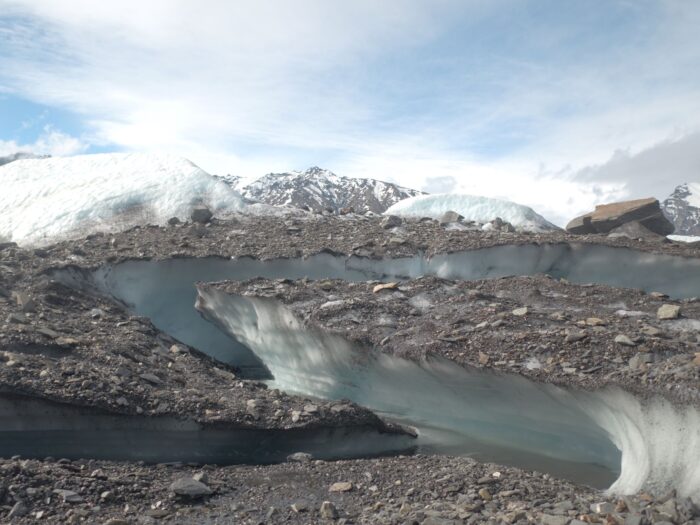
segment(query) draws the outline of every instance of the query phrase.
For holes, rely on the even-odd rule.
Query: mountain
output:
[[[42,159],[51,157],[46,155],[36,155],[32,153],[22,152],[17,152],[12,154],[4,156],[0,156],[0,166],[4,165],[17,160],[28,159]]]
[[[401,201],[388,209],[385,213],[407,217],[430,217],[438,219],[446,212],[453,211],[463,216],[465,220],[480,223],[488,223],[498,217],[510,223],[518,230],[538,232],[558,230],[560,229],[535,212],[532,208],[509,201],[498,199],[462,194],[436,194],[418,196]]]
[[[33,159],[16,160],[0,167],[0,179],[2,186],[0,193],[0,238],[26,245],[42,245],[68,238],[77,238],[96,231],[118,231],[145,224],[166,224],[170,218],[188,219],[196,205],[204,204],[215,214],[223,215],[243,210],[246,206],[241,196],[228,185],[210,175],[186,159],[167,155],[133,154],[96,154],[61,158]]]
[[[303,172],[297,171],[282,173],[270,173],[250,183],[240,177],[228,175],[220,178],[242,194],[247,199],[277,206],[290,206],[309,209],[318,212],[329,210],[336,212],[344,208],[353,208],[355,212],[362,213],[369,211],[376,213],[381,213],[394,204],[404,199],[423,194],[423,192],[402,187],[392,183],[370,179],[339,176],[328,170],[312,167]]]
[[[694,182],[692,183],[686,183],[676,187],[672,194],[662,203],[662,209],[667,217],[675,225],[675,235],[700,235],[700,182]]]

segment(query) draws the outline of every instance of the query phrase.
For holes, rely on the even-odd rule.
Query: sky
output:
[[[345,176],[378,178],[429,192],[467,193],[507,199],[526,204],[559,225],[603,202],[651,196],[663,199],[679,184],[700,179],[700,2],[689,0],[507,0],[271,0],[232,2],[221,0],[128,0],[97,2],[90,0],[0,0],[0,156],[22,151],[63,156],[114,151],[168,152],[186,157],[210,173],[255,177],[317,165]]]

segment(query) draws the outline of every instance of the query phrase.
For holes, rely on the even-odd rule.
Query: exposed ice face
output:
[[[409,422],[420,430],[420,445],[434,451],[474,455],[483,460],[501,462],[548,472],[604,488],[619,474],[610,491],[629,495],[644,489],[659,493],[675,488],[681,496],[700,497],[700,474],[696,467],[700,459],[700,411],[694,408],[678,408],[660,399],[644,401],[617,389],[608,389],[595,393],[565,390],[554,386],[535,383],[518,376],[496,375],[462,368],[449,361],[437,359],[417,363],[353,345],[340,337],[304,327],[287,308],[271,299],[232,296],[202,285],[196,306],[207,318],[255,352],[272,372],[274,386],[287,391],[330,399],[347,398],[391,417]]]
[[[211,176],[187,160],[165,155],[127,154],[97,154],[63,158],[31,159],[18,160],[0,167],[0,178],[3,190],[0,194],[0,236],[23,245],[40,245],[84,235],[94,231],[119,231],[140,224],[163,224],[171,217],[188,218],[194,205],[205,204],[215,213],[228,213],[242,210],[245,206],[240,196],[225,183]]]
[[[462,215],[467,220],[483,223],[489,222],[498,217],[525,231],[539,232],[559,229],[532,209],[526,206],[503,200],[463,194],[437,194],[413,197],[399,202],[390,207],[384,214],[411,217],[430,217],[438,219],[447,211],[454,211]]]

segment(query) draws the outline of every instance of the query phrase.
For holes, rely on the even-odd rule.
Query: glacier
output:
[[[260,261],[252,259],[180,259],[161,261],[128,261],[91,270],[68,267],[52,272],[50,276],[74,287],[114,298],[135,313],[149,317],[158,328],[213,357],[244,368],[244,373],[257,367],[259,375],[283,390],[324,398],[350,398],[384,415],[419,428],[419,448],[428,453],[471,454],[481,459],[540,470],[626,494],[642,488],[659,492],[675,486],[679,493],[700,498],[700,472],[692,467],[700,460],[700,415],[696,409],[675,407],[660,399],[642,399],[615,389],[586,393],[534,383],[520,377],[478,373],[440,359],[416,363],[355,346],[339,336],[306,330],[287,309],[272,301],[226,296],[207,286],[194,287],[195,282],[229,279],[241,280],[259,276],[274,278],[340,278],[348,280],[397,279],[425,275],[469,279],[546,273],[578,282],[599,282],[664,291],[678,298],[699,294],[700,285],[694,277],[700,268],[697,261],[680,257],[648,254],[627,249],[573,244],[547,245],[506,246],[437,256],[379,260],[321,254],[307,258]],[[192,306],[197,301],[202,318]]]
[[[40,246],[61,240],[80,237],[96,231],[114,232],[145,224],[165,224],[172,216],[187,220],[194,205],[203,204],[219,215],[245,210],[246,205],[239,194],[186,159],[163,154],[116,153],[83,155],[63,158],[22,159],[0,166],[0,177],[3,187],[0,197],[0,239],[28,246]]]
[[[498,217],[510,223],[519,230],[525,231],[540,232],[558,230],[559,228],[535,212],[532,208],[509,201],[499,199],[463,194],[434,194],[413,197],[403,200],[393,205],[384,214],[408,217],[431,217],[438,220],[446,211],[454,211],[464,216],[465,220],[481,223],[487,223]]]

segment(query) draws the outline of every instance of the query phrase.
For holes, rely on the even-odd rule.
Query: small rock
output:
[[[605,326],[607,323],[601,319],[595,317],[591,317],[586,319],[585,323],[589,326]]]
[[[145,373],[140,375],[140,378],[150,383],[155,385],[159,385],[163,384],[163,382],[159,377],[154,374],[150,373]]]
[[[209,480],[208,479],[208,474],[205,472],[198,472],[193,475],[193,479],[204,484],[207,484]]]
[[[649,353],[638,353],[629,360],[629,367],[632,369],[637,369],[649,363],[653,362],[653,356]]]
[[[170,485],[170,490],[177,495],[194,499],[200,498],[211,495],[213,492],[208,486],[201,482],[189,477],[184,477],[176,480]]]
[[[36,303],[32,297],[28,293],[24,291],[20,291],[18,292],[14,292],[13,295],[16,301],[17,306],[22,310],[20,311],[27,313],[36,311]]]
[[[377,285],[373,287],[373,293],[377,293],[383,290],[390,290],[397,289],[398,287],[398,283],[396,282],[388,282],[390,283],[377,284]]]
[[[125,520],[117,518],[113,518],[108,520],[103,524],[106,525],[129,525],[129,523]]]
[[[678,318],[680,314],[680,306],[676,305],[668,304],[663,304],[657,311],[657,318],[661,320],[669,320]]]
[[[577,330],[572,330],[567,332],[565,338],[565,342],[570,343],[581,341],[587,337],[587,333],[585,331]]]
[[[82,496],[75,492],[70,490],[58,489],[53,489],[53,493],[58,495],[62,498],[64,502],[69,503],[79,503],[83,501]]]
[[[287,456],[287,461],[292,462],[305,463],[309,462],[313,460],[313,456],[311,454],[303,452],[297,452]]]
[[[567,525],[571,519],[564,516],[544,514],[540,518],[540,525]]]
[[[600,503],[595,503],[590,505],[591,512],[598,514],[610,514],[615,512],[615,504],[608,502],[602,502]]]
[[[333,519],[337,518],[338,514],[337,510],[335,506],[332,502],[328,501],[324,501],[320,508],[320,514],[322,518],[327,519]]]
[[[180,224],[181,220],[177,217],[171,217],[167,222],[170,226],[174,226]]]
[[[329,489],[330,492],[348,492],[352,490],[353,486],[354,485],[350,482],[336,482],[331,485]]]
[[[512,315],[520,317],[527,315],[529,311],[527,307],[519,307],[521,308],[517,308],[512,311]]]
[[[479,496],[482,500],[487,501],[491,501],[493,498],[489,491],[485,488],[481,488],[478,492]]]
[[[308,509],[308,505],[304,502],[295,502],[290,506],[292,510],[293,511],[298,514],[299,513],[306,512]]]
[[[623,334],[620,334],[615,337],[614,342],[621,345],[626,346],[633,347],[637,344],[633,341],[627,336]]]
[[[29,508],[21,501],[17,501],[10,511],[7,516],[8,518],[12,518],[26,516],[29,512]]]
[[[10,313],[7,318],[6,322],[9,324],[26,324],[27,320],[26,316],[22,313]]]

